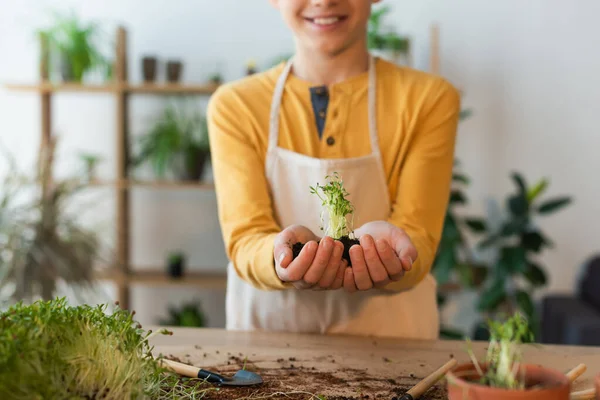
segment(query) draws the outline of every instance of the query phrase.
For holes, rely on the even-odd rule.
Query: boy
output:
[[[365,39],[372,4],[379,1],[365,0],[270,0],[294,34],[296,48],[294,58],[265,72],[224,85],[212,97],[208,111],[211,151],[221,226],[229,259],[226,309],[228,329],[331,333],[427,339],[439,336],[435,281],[429,273],[439,242],[449,195],[460,102],[458,91],[444,79],[370,57]],[[355,235],[361,242],[350,249],[351,268],[342,257],[343,244],[328,237],[319,238],[321,203],[308,189],[335,172],[339,174],[356,210],[354,217]],[[306,244],[294,260],[290,245],[298,241]]]

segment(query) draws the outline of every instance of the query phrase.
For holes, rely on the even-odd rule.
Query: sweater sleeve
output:
[[[242,279],[259,289],[274,290],[287,288],[289,286],[280,280],[276,273],[273,260],[274,238],[281,230],[274,218],[267,180],[264,171],[264,155],[260,155],[256,141],[251,140],[253,126],[243,103],[237,98],[233,89],[224,85],[212,96],[207,109],[207,116],[212,164],[220,223],[228,259],[232,262],[236,272]]]
[[[399,282],[393,282],[386,287],[390,290],[406,290],[421,282],[430,271],[439,245],[450,194],[456,135],[460,111],[460,95],[452,85],[440,78],[438,88],[424,103],[419,113],[404,164],[401,169],[398,187],[393,209],[388,221],[401,228],[407,233],[419,253],[411,270]]]

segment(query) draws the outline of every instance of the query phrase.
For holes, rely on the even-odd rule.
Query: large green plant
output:
[[[150,163],[156,176],[162,178],[170,171],[174,171],[179,175],[188,175],[199,163],[203,163],[210,153],[207,123],[206,118],[197,111],[188,110],[170,103],[164,110],[162,114],[154,123],[149,132],[141,136],[139,141],[140,149],[138,155],[133,158],[132,166],[138,166],[146,162]]]
[[[492,249],[495,254],[491,263],[488,278],[481,290],[478,305],[479,312],[492,316],[501,313],[513,313],[519,311],[526,315],[536,336],[539,332],[537,315],[532,296],[536,290],[547,284],[547,277],[543,267],[537,258],[544,249],[553,247],[553,243],[535,222],[538,217],[547,217],[573,202],[570,196],[559,196],[543,200],[542,196],[549,184],[548,179],[542,179],[532,186],[528,185],[525,179],[520,173],[514,172],[511,176],[516,190],[507,196],[505,203],[506,214],[496,230],[488,229],[486,237],[477,245],[479,249]]]
[[[43,53],[44,64],[48,69],[53,65],[60,65],[61,72],[64,80],[69,81],[81,82],[86,72],[96,69],[104,71],[105,78],[110,78],[112,74],[112,67],[108,58],[103,55],[99,48],[99,40],[104,39],[98,23],[92,22],[85,24],[74,14],[66,15],[55,14],[53,25],[46,29],[39,30],[38,34],[41,40],[48,46],[47,53]]]
[[[77,213],[73,207],[73,202],[83,185],[79,178],[56,181],[52,179],[52,170],[55,142],[52,141],[41,150],[38,166],[38,173],[33,179],[18,173],[14,161],[10,162],[12,167],[1,189],[2,199],[0,207],[0,290],[11,292],[10,296],[13,301],[30,301],[40,298],[48,300],[54,297],[58,282],[63,281],[70,285],[78,296],[80,289],[84,290],[92,287],[94,266],[97,261],[101,260],[99,236],[96,232],[81,225]]]

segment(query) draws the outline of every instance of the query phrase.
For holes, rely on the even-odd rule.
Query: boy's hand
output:
[[[320,240],[310,229],[300,225],[291,225],[276,236],[274,247],[274,260],[277,274],[282,281],[291,282],[298,289],[329,289],[333,290],[341,288],[343,281],[343,274],[347,263],[341,259],[343,252],[343,246],[341,242],[335,241],[330,237],[326,237]],[[292,245],[298,242],[305,244],[298,256],[293,260]]]
[[[358,290],[368,290],[372,288],[382,288],[392,281],[399,281],[403,276],[405,271],[409,271],[418,255],[416,249],[407,234],[400,228],[385,221],[374,221],[363,225],[355,231],[355,235],[360,238],[360,246],[354,245],[350,250],[352,267],[346,270],[344,278],[344,289],[350,292]]]

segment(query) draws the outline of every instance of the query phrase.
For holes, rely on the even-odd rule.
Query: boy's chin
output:
[[[323,44],[316,44],[312,46],[309,50],[318,54],[322,56],[329,57],[333,57],[338,55],[342,53],[350,47],[344,43],[340,43],[336,44],[332,43],[325,43]]]

